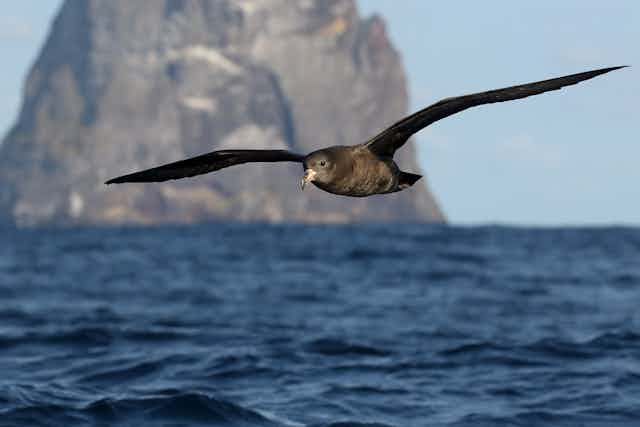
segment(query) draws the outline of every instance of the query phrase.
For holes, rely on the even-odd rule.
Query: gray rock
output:
[[[364,199],[348,199],[313,190],[301,194],[296,186],[302,170],[299,165],[273,164],[236,167],[203,177],[154,185],[103,186],[107,178],[221,148],[286,148],[304,153],[328,145],[361,143],[407,113],[406,81],[400,58],[389,41],[381,18],[360,19],[354,0],[163,0],[149,1],[113,0],[66,0],[56,18],[42,52],[28,75],[20,117],[0,148],[0,217],[21,224],[64,223],[136,223],[191,222],[217,219],[322,222],[406,220],[444,222],[444,217],[423,182],[407,192]],[[419,172],[412,143],[399,152],[398,161],[405,170]]]

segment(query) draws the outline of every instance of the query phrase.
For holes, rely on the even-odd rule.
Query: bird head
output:
[[[304,190],[306,184],[311,182],[322,187],[323,184],[330,184],[333,178],[333,174],[336,167],[336,158],[330,150],[325,149],[314,152],[308,155],[304,160],[304,175],[300,182],[301,189]]]

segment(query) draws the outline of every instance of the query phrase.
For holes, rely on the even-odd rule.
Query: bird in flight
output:
[[[159,182],[184,178],[208,173],[232,166],[247,163],[282,162],[297,162],[303,165],[305,171],[300,183],[302,191],[309,182],[327,192],[338,195],[360,197],[397,192],[409,188],[420,179],[420,175],[402,171],[393,160],[395,152],[403,146],[413,134],[437,121],[475,106],[520,99],[569,86],[624,67],[616,66],[494,90],[443,99],[399,121],[364,143],[350,146],[333,146],[315,151],[305,156],[285,150],[221,150],[110,179],[106,184],[137,182]]]

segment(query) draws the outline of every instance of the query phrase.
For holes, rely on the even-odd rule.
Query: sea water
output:
[[[640,426],[640,229],[623,228],[538,229],[412,225],[313,226],[289,225],[210,224],[199,226],[127,228],[3,229],[0,247],[0,426]]]

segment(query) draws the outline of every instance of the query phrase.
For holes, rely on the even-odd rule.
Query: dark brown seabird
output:
[[[257,162],[298,162],[304,165],[304,175],[300,182],[302,190],[309,181],[324,191],[343,196],[360,197],[401,191],[412,186],[422,176],[401,171],[393,159],[394,154],[415,133],[437,121],[475,106],[519,99],[563,88],[624,67],[618,66],[580,73],[547,80],[483,92],[444,99],[401,120],[364,143],[351,146],[333,146],[313,152],[305,156],[285,150],[221,150],[111,179],[106,184],[133,182],[159,182],[190,177],[215,171],[239,164]]]

